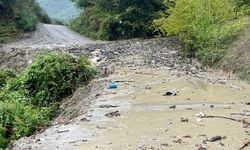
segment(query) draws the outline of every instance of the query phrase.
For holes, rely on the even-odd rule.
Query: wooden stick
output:
[[[219,116],[206,115],[201,118],[220,118],[234,121],[242,123],[247,126],[250,126],[250,123],[243,119],[244,120],[232,118],[231,117]]]

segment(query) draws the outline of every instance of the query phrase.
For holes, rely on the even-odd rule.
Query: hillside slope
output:
[[[44,8],[50,17],[53,18],[65,21],[68,21],[74,18],[78,15],[78,11],[74,5],[70,0],[37,0],[39,4],[40,4],[42,8]]]
[[[240,78],[249,80],[250,82],[250,17],[248,22],[249,24],[248,26],[244,31],[240,37],[234,42],[229,46],[228,52],[225,57],[222,63],[222,66],[224,70],[234,73],[236,73]]]

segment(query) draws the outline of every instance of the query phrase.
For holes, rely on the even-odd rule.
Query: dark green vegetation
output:
[[[246,18],[250,11],[250,4],[249,0],[73,0],[80,8],[84,8],[84,10],[78,18],[77,18],[70,24],[71,28],[83,34],[96,39],[113,40],[140,37],[149,37],[157,35],[166,36],[178,36],[183,44],[183,52],[186,56],[199,58],[204,65],[213,65],[218,63],[224,56],[226,52],[227,45],[231,43],[247,25]]]
[[[245,16],[249,7],[249,0],[198,0],[175,0],[175,6],[170,8],[168,12],[170,13],[170,17],[164,17],[155,21],[156,29],[164,35],[174,35],[179,37],[182,41],[184,49],[184,54],[191,56],[195,56],[199,58],[204,64],[208,65],[212,65],[217,63],[223,58],[228,44],[245,28],[247,23]]]
[[[78,18],[77,18],[70,24],[71,28],[80,33],[86,35],[95,39],[112,40],[123,39],[137,37],[149,37],[155,35],[154,30],[152,24],[153,20],[161,17],[165,15],[166,6],[163,4],[163,0],[74,0],[79,7],[84,9]]]
[[[38,2],[41,6],[47,12],[50,17],[51,18],[56,21],[59,20],[60,21],[67,22],[65,23],[69,22],[69,20],[73,19],[78,16],[78,11],[76,7],[71,0],[37,0]],[[58,22],[54,22],[56,23]]]
[[[86,57],[82,57],[78,60],[66,54],[51,53],[46,55],[42,55],[36,58],[35,62],[20,73],[13,72],[12,70],[4,70],[0,71],[0,148],[4,148],[10,140],[14,140],[24,136],[28,136],[48,125],[49,125],[51,119],[57,115],[59,110],[59,104],[63,97],[70,95],[79,85],[88,83],[90,79],[97,75],[97,71],[92,67]]]
[[[46,14],[40,7],[38,4],[35,0],[0,0],[0,43],[2,43],[9,39],[7,38],[13,37],[20,33],[21,32],[31,31],[35,30],[36,26],[39,21],[44,22],[50,22],[50,19]]]

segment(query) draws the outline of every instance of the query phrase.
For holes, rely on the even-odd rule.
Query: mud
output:
[[[237,79],[233,75],[203,67],[195,60],[183,57],[180,51],[181,47],[179,41],[175,38],[169,38],[151,39],[143,40],[139,39],[111,42],[103,42],[92,44],[81,43],[83,39],[67,39],[68,33],[64,27],[46,26],[52,28],[45,37],[49,38],[55,36],[55,41],[45,40],[39,38],[29,45],[25,39],[16,44],[18,47],[12,47],[13,52],[23,51],[20,55],[14,56],[12,52],[5,49],[2,61],[0,66],[7,66],[8,62],[13,62],[10,66],[14,64],[15,57],[20,65],[21,61],[25,65],[37,55],[37,49],[44,46],[51,51],[65,51],[74,55],[77,57],[85,54],[89,55],[93,63],[97,65],[100,69],[104,68],[106,77],[100,78],[90,83],[88,87],[79,88],[72,97],[65,99],[61,106],[62,113],[53,122],[54,125],[44,131],[30,137],[25,137],[11,144],[7,149],[22,150],[48,150],[52,149],[69,150],[115,150],[119,149],[124,150],[141,150],[154,149],[165,150],[177,149],[194,150],[199,143],[204,147],[215,150],[219,149],[232,150],[239,149],[250,136],[250,128],[239,122],[221,118],[202,118],[197,116],[209,115],[229,117],[240,120],[250,121],[250,106],[245,104],[249,103],[250,95],[250,85]],[[118,89],[107,89],[109,81],[117,81]],[[176,96],[163,96],[169,91],[176,91]],[[213,142],[207,142],[214,137],[227,137]],[[84,46],[71,45],[74,41]],[[21,47],[18,46],[27,44],[27,48]],[[65,30],[67,34],[62,34]],[[22,58],[23,61],[17,59]]]
[[[149,149],[158,149],[162,150],[166,149],[170,150],[183,149],[191,150],[195,149],[197,144],[201,144],[208,149],[219,149],[232,150],[239,149],[245,140],[249,138],[250,128],[248,127],[244,128],[243,124],[229,120],[217,118],[200,118],[196,117],[197,113],[201,112],[206,115],[210,115],[225,116],[250,121],[250,117],[246,115],[234,115],[238,113],[249,114],[249,106],[245,104],[249,101],[250,93],[250,85],[234,80],[225,82],[226,84],[214,83],[196,78],[187,78],[184,76],[175,76],[169,72],[158,69],[146,68],[136,68],[141,74],[134,73],[128,69],[122,68],[112,75],[105,79],[106,85],[101,86],[103,90],[98,96],[90,105],[87,114],[79,116],[67,124],[54,126],[48,129],[44,132],[29,138],[24,138],[14,143],[13,149],[36,149],[42,150],[50,149],[81,150],[89,149],[87,150],[134,149],[142,150]],[[120,82],[117,89],[107,89],[108,80],[126,81],[134,81],[132,82]],[[174,89],[180,92],[175,96],[162,96],[166,91]],[[215,137],[222,137],[219,141],[208,142]],[[214,75],[212,79],[220,78],[228,78]],[[104,107],[100,108],[99,106],[120,106],[118,107]],[[176,106],[173,110],[169,107],[174,105]],[[152,89],[144,89],[149,85]],[[104,116],[112,113],[112,117]],[[66,132],[58,133],[58,131],[68,131]],[[153,71],[152,75],[147,73]],[[233,87],[239,87],[240,89]]]
[[[0,57],[1,55],[0,64],[0,69],[6,68],[10,67],[19,69],[25,67],[32,62],[37,55],[41,53],[45,53],[49,51],[56,51],[71,52],[77,54],[80,50],[81,54],[83,54],[81,46],[84,46],[95,42],[74,32],[70,30],[65,26],[57,25],[40,24],[37,26],[37,30],[31,33],[28,33],[21,38],[13,41],[9,43],[0,45]]]

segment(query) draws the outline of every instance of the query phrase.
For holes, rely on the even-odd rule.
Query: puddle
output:
[[[105,109],[95,109],[91,112],[92,122],[88,123],[88,126],[98,125],[104,127],[99,130],[95,130],[95,135],[89,138],[88,142],[80,145],[77,149],[100,150],[115,150],[120,149],[129,150],[140,149],[138,150],[155,149],[165,149],[174,150],[178,149],[193,150],[196,144],[201,144],[205,140],[217,136],[226,136],[226,139],[216,142],[207,142],[206,147],[213,150],[217,149],[234,150],[239,148],[244,140],[244,139],[249,138],[250,128],[244,128],[241,123],[228,120],[211,118],[198,121],[195,115],[200,112],[210,115],[234,117],[230,113],[238,113],[250,109],[245,103],[249,101],[250,93],[250,86],[242,83],[237,83],[244,89],[238,90],[232,88],[226,84],[211,84],[204,81],[192,79],[188,80],[178,77],[174,78],[170,75],[162,72],[158,73],[154,72],[154,75],[133,73],[126,73],[111,77],[114,80],[124,81],[129,80],[135,82],[120,83],[115,94],[99,98],[107,100],[103,102],[99,101],[94,105],[110,104],[120,107]],[[108,118],[103,115],[108,112],[118,110],[121,115],[113,118]],[[163,94],[175,88],[178,92],[177,96],[163,96]],[[187,121],[182,123],[181,118]],[[174,109],[169,107],[175,105]],[[250,121],[249,116],[245,118]],[[86,124],[81,125],[86,126]]]

